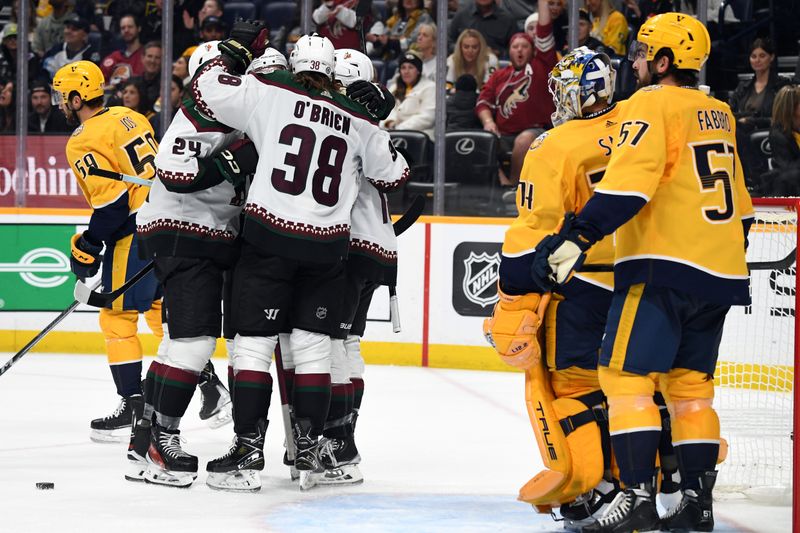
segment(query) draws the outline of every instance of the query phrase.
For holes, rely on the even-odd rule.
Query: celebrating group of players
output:
[[[181,106],[159,145],[146,118],[124,107],[103,108],[103,77],[97,66],[83,60],[63,67],[52,82],[63,113],[80,123],[67,144],[67,156],[93,210],[88,229],[72,238],[72,269],[79,278],[95,276],[101,264],[104,289],[116,289],[152,259],[156,275],[144,278],[100,314],[100,326],[107,340],[109,361],[122,404],[111,416],[91,422],[94,436],[107,439],[113,430],[131,427],[128,480],[186,487],[197,478],[198,459],[182,449],[179,425],[199,381],[204,395],[203,417],[224,424],[228,395],[209,363],[219,337],[225,337],[229,359],[228,375],[235,439],[228,452],[207,464],[207,485],[220,490],[259,491],[267,417],[272,390],[271,363],[274,352],[287,397],[285,462],[304,490],[316,484],[354,483],[363,480],[353,434],[363,391],[364,364],[358,348],[372,294],[379,284],[395,285],[397,258],[396,239],[383,194],[402,185],[409,175],[408,164],[376,123],[390,113],[395,101],[384,87],[372,83],[373,68],[369,58],[354,50],[335,50],[328,39],[315,35],[302,36],[288,60],[267,45],[268,30],[261,21],[239,21],[226,41],[202,43],[189,59],[191,82]],[[163,340],[141,386],[142,350],[135,332],[139,313],[144,313],[155,334],[160,334],[164,314]],[[93,168],[118,173],[122,181],[109,180]],[[151,186],[135,184],[136,178],[152,179]]]
[[[546,469],[521,488],[519,497],[545,512],[558,506],[568,528],[585,532],[680,531],[713,531],[712,495],[718,462],[725,458],[726,446],[713,405],[713,379],[725,317],[730,305],[746,305],[750,302],[745,252],[753,211],[736,148],[733,114],[727,105],[709,96],[698,84],[698,75],[711,50],[707,29],[692,16],[668,12],[646,20],[630,53],[640,88],[629,100],[613,104],[614,72],[607,56],[581,47],[564,56],[551,73],[549,86],[556,105],[553,129],[536,139],[527,153],[517,194],[518,217],[506,232],[499,274],[499,301],[483,331],[506,363],[526,370],[526,402]],[[681,497],[660,517],[656,505],[657,492]]]

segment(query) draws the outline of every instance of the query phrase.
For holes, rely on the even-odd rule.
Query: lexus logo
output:
[[[457,141],[455,148],[456,152],[461,155],[468,155],[474,151],[475,147],[475,141],[470,138],[464,138]]]
[[[763,154],[769,156],[772,152],[769,137],[765,137],[760,144],[760,149]]]
[[[407,140],[403,138],[392,138],[392,142],[395,147],[401,149],[406,149],[407,147]]]

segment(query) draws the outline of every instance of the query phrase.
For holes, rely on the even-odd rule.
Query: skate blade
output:
[[[292,465],[291,467],[290,465],[290,477],[292,481],[296,481],[300,478],[300,474],[298,470]]]
[[[193,483],[197,476],[197,472],[186,472],[166,471],[154,465],[148,465],[144,473],[144,481],[147,483],[180,488],[188,488]]]
[[[318,471],[302,470],[298,471],[299,475],[299,479],[298,480],[300,489],[303,491],[309,490],[317,485],[319,479],[324,475],[324,471]]]
[[[99,443],[116,443],[125,441],[128,442],[130,435],[130,427],[124,427],[113,430],[100,430],[92,429],[90,435],[90,440]]]
[[[343,465],[345,466],[328,469],[324,473],[317,481],[317,485],[349,485],[363,483],[365,479],[357,465]]]
[[[206,424],[212,429],[217,429],[232,422],[232,403],[228,402],[221,407],[205,420]]]
[[[128,469],[124,476],[126,480],[133,482],[144,482],[144,474],[147,467],[145,463],[133,460],[129,460],[129,464]]]
[[[253,470],[242,470],[233,472],[208,472],[206,483],[211,489],[215,490],[233,492],[258,492],[261,488],[261,479],[259,471]]]

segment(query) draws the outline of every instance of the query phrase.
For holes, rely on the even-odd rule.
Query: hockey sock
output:
[[[312,424],[312,435],[317,436],[321,434],[327,417],[331,399],[331,389],[330,374],[296,374],[294,380],[293,403],[295,419],[309,419]]]
[[[160,426],[173,430],[178,429],[180,421],[187,409],[199,379],[199,374],[164,364],[160,366],[155,375],[155,380],[158,384],[159,389],[158,393],[154,398],[154,407],[156,414],[156,421]]]
[[[619,467],[621,481],[628,487],[651,481],[655,472],[655,465],[660,433],[655,431],[636,431],[628,433],[623,433],[611,436],[613,451]]]
[[[229,364],[227,368],[227,378],[228,390],[232,398],[234,391],[235,387],[234,368]]]
[[[143,385],[143,393],[144,409],[142,417],[145,419],[152,421],[152,417],[154,410],[153,404],[155,396],[156,383],[155,376],[162,364],[155,359],[149,366]]]
[[[348,388],[349,384],[335,384],[331,386],[331,397],[330,406],[325,424],[324,436],[330,438],[343,439],[349,434],[348,425],[349,416],[352,406],[348,399]]]
[[[234,404],[233,414],[234,422],[234,430],[237,435],[247,434],[256,432],[258,419],[267,419],[267,415],[269,406],[273,383],[271,375],[267,372],[251,370],[240,370],[235,373],[233,392]]]
[[[700,485],[700,480],[704,473],[710,471],[714,471],[719,451],[719,443],[690,443],[677,445],[674,448],[677,456],[679,469],[681,477],[681,490],[692,489],[698,491],[702,488]]]
[[[352,376],[350,380],[353,387],[353,408],[358,411],[360,408],[364,392],[364,380],[361,378],[352,378]]]
[[[128,397],[133,395],[142,393],[141,386],[141,380],[142,364],[140,359],[139,361],[110,365],[110,369],[118,394],[123,397]]]
[[[284,372],[286,392],[288,400],[290,407],[293,403],[293,398],[295,382],[295,369],[285,369]]]

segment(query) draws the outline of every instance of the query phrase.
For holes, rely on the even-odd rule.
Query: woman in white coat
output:
[[[415,53],[409,52],[401,57],[399,64],[399,76],[396,84],[391,90],[397,102],[393,111],[380,125],[388,130],[412,130],[423,131],[432,141],[435,117],[435,83],[422,76],[422,60]]]

